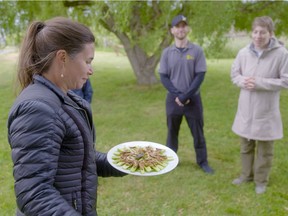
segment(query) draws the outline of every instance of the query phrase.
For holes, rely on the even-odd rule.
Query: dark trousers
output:
[[[203,128],[204,124],[203,119],[203,112],[201,99],[200,95],[195,96],[188,105],[181,107],[177,105],[173,96],[168,94],[166,100],[167,127],[168,127],[167,143],[166,143],[168,147],[177,152],[178,148],[178,137],[181,123],[184,115],[190,130],[192,136],[194,141],[194,148],[196,156],[196,161],[199,166],[208,164],[207,157],[207,151]]]

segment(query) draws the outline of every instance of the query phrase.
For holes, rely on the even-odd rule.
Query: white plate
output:
[[[128,142],[117,145],[110,149],[107,155],[108,162],[116,169],[128,174],[140,176],[151,176],[160,175],[168,172],[174,169],[178,164],[179,160],[177,154],[172,150],[164,145],[152,142],[144,141],[130,141],[132,142]],[[150,146],[155,148],[164,149],[165,151],[165,155],[168,157],[173,157],[173,160],[168,161],[168,165],[163,169],[158,172],[154,171],[150,172],[146,172],[143,174],[138,171],[134,172],[132,172],[129,170],[123,168],[113,163],[113,161],[112,157],[117,150],[126,147],[133,147],[131,146],[136,146],[143,147]]]

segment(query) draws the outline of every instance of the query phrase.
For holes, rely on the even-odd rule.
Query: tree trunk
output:
[[[148,61],[149,63],[150,59],[145,57],[139,58],[135,58],[135,55],[132,53],[127,53],[130,63],[132,67],[137,80],[137,83],[141,85],[152,85],[157,83],[158,81],[155,74],[156,71],[155,70],[157,65],[155,65],[147,63]],[[155,56],[153,57],[150,58],[157,60]]]
[[[104,18],[99,20],[100,24],[106,29],[114,34],[121,42],[124,47],[126,53],[136,78],[138,84],[143,85],[152,85],[158,83],[156,76],[156,67],[159,62],[162,49],[169,45],[173,41],[171,36],[167,31],[167,34],[161,36],[161,42],[155,52],[150,56],[148,56],[145,50],[140,47],[137,43],[137,39],[133,38],[130,39],[126,33],[115,28],[115,22],[112,14],[108,13],[109,15]],[[108,4],[103,7],[103,14],[107,14],[109,10]]]
[[[137,80],[137,83],[141,85],[152,85],[158,82],[158,81],[155,74],[156,67],[160,57],[153,55],[155,56],[148,57],[144,51],[136,45],[133,48],[128,51],[126,51],[127,55]]]
[[[152,85],[157,83],[158,81],[156,77],[155,71],[158,63],[160,59],[160,55],[155,54],[149,57],[143,49],[142,49],[137,45],[133,46],[131,42],[127,36],[123,33],[116,33],[116,36],[119,38],[123,45],[128,58],[136,78],[137,79],[137,83],[141,85]]]

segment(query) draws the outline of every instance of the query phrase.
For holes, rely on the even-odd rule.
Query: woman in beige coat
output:
[[[280,44],[274,36],[274,23],[270,17],[265,16],[255,18],[252,25],[252,43],[240,50],[232,66],[231,75],[232,82],[240,88],[240,93],[237,112],[235,118],[232,128],[233,132],[240,136],[241,142],[241,150],[242,172],[239,178],[234,179],[232,183],[238,185],[245,182],[254,181],[256,186],[255,190],[257,194],[265,193],[272,164],[273,154],[273,145],[274,141],[283,137],[281,116],[279,106],[280,90],[284,88],[288,88],[288,52],[284,46]]]

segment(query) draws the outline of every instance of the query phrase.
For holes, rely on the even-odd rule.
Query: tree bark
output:
[[[158,82],[158,81],[155,74],[155,70],[159,61],[160,57],[156,55],[152,55],[151,57],[148,56],[143,49],[142,49],[137,45],[132,46],[132,44],[130,40],[126,35],[125,33],[118,33],[118,31],[115,35],[117,36],[122,43],[132,68],[138,84],[143,85],[152,85]]]
[[[172,39],[172,37],[168,34],[163,37],[165,38],[162,38],[162,42],[160,43],[156,52],[150,56],[148,56],[146,52],[139,46],[137,44],[133,46],[131,41],[125,33],[121,32],[122,33],[116,32],[115,33],[115,34],[119,39],[123,45],[128,58],[131,65],[136,78],[137,79],[137,83],[141,85],[152,85],[158,83],[158,81],[156,77],[156,68],[160,60],[161,51],[171,43]]]
[[[161,42],[155,52],[150,55],[151,56],[147,55],[146,51],[140,47],[137,43],[134,43],[133,36],[130,39],[127,34],[118,30],[115,27],[115,23],[113,15],[107,3],[102,8],[102,12],[103,18],[100,18],[99,21],[100,25],[106,29],[114,34],[121,42],[124,47],[126,53],[132,68],[138,84],[143,85],[152,85],[158,83],[156,76],[156,68],[160,60],[160,55],[162,50],[171,43],[172,39],[171,35],[168,33],[161,38]],[[130,23],[131,26],[138,35],[136,33],[135,37],[141,37],[141,26],[139,14],[139,5],[135,5],[135,10],[133,10],[133,15],[134,19]],[[90,1],[73,1],[67,0],[63,2],[65,7],[74,7],[82,5],[90,6],[96,2]],[[153,0],[152,4],[154,12],[154,19],[157,19],[161,15],[161,11],[157,4]],[[152,28],[148,22],[145,28]]]
[[[158,83],[158,81],[155,74],[157,65],[160,60],[160,56],[162,49],[169,45],[171,43],[172,39],[171,35],[167,33],[163,38],[162,36],[162,41],[159,45],[155,52],[149,57],[146,52],[141,47],[136,44],[134,45],[132,41],[125,32],[120,32],[114,29],[114,24],[115,24],[112,14],[104,19],[100,19],[100,24],[109,31],[115,34],[116,37],[120,40],[123,45],[128,58],[132,68],[138,84],[143,85],[152,85]]]

